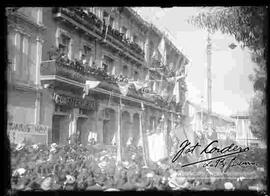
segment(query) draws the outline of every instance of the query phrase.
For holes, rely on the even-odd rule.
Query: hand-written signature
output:
[[[216,160],[215,168],[219,165],[225,167],[225,157],[235,155],[249,151],[249,147],[247,147],[243,148],[232,143],[231,145],[221,148],[217,147],[212,144],[218,144],[218,140],[215,140],[211,142],[205,147],[200,151],[200,155],[206,154],[219,153],[220,155],[218,156],[203,160],[202,160],[184,165],[181,167],[184,167],[196,164],[203,162],[209,162],[208,164],[204,164],[204,166],[210,166],[210,162],[211,162],[211,166],[213,166],[212,160]],[[180,148],[173,158],[172,160],[173,164],[182,154],[186,154],[193,153],[195,149],[200,149],[198,148],[203,147],[198,143],[192,146],[189,140],[185,140],[182,144],[181,142]],[[236,164],[236,157],[234,157],[229,163],[226,168],[226,172],[229,167],[235,166],[238,165],[244,166],[242,165],[244,164]],[[253,165],[256,163],[246,162],[244,165]]]
[[[225,173],[229,168],[238,166],[243,167],[253,166],[257,166],[258,165],[254,162],[246,161],[242,161],[237,159],[237,156],[235,156],[227,162],[226,158],[221,158],[214,160],[212,160],[208,162],[203,164],[203,167],[213,167],[217,168],[218,167],[222,169]]]

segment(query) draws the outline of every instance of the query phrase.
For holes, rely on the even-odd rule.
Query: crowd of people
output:
[[[85,146],[73,144],[61,146],[54,143],[50,145],[42,145],[12,144],[10,149],[11,167],[11,188],[15,190],[89,190],[111,191],[132,190],[184,190],[189,189],[193,190],[240,189],[250,189],[250,185],[256,185],[254,188],[260,190],[264,182],[260,179],[245,179],[245,177],[231,179],[225,175],[221,178],[213,177],[207,168],[194,166],[182,168],[180,161],[176,164],[172,164],[170,158],[156,163],[152,162],[144,163],[141,149],[129,145],[126,151],[126,155],[121,162],[117,162],[117,156],[116,148],[103,146],[98,144]],[[195,174],[189,176],[184,173],[191,171]]]

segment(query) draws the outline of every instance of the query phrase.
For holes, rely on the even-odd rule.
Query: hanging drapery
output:
[[[83,90],[84,91],[83,96],[84,99],[87,94],[88,96],[89,90],[90,89],[92,89],[96,87],[100,84],[100,81],[91,81],[87,80],[85,84],[85,86]]]
[[[128,92],[130,85],[129,83],[119,82],[117,83],[120,91],[122,95],[126,96],[128,93]]]
[[[121,119],[122,101],[120,96],[120,102],[118,108],[118,113],[117,126],[118,124],[117,129],[117,163],[121,162],[122,160],[121,144]]]
[[[164,138],[164,136],[163,132],[159,132],[161,133],[156,133],[149,135],[148,136],[148,143],[149,153],[149,157],[152,161],[156,162],[162,159],[166,158],[166,146]]]

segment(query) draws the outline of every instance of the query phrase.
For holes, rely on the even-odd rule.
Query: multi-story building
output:
[[[46,143],[47,137],[48,127],[44,126],[40,122],[40,76],[40,66],[42,53],[43,35],[45,29],[42,18],[43,16],[42,8],[32,8],[20,8],[15,10],[14,8],[7,8],[6,12],[7,16],[7,41],[8,57],[7,76],[8,90],[7,94],[8,102],[7,106],[8,118],[8,132],[11,137],[12,142],[19,142],[31,140],[33,139],[41,143]]]
[[[185,87],[184,78],[175,81],[175,76],[183,74],[185,66],[189,61],[172,43],[164,34],[153,25],[146,22],[131,8],[123,7],[101,7],[79,8],[42,8],[42,14],[38,18],[42,18],[43,23],[47,30],[43,35],[42,59],[40,65],[40,73],[37,60],[36,64],[35,77],[36,84],[41,83],[42,89],[38,91],[40,94],[36,105],[40,104],[38,112],[40,113],[39,122],[49,127],[48,136],[48,143],[54,142],[61,144],[72,142],[74,134],[82,145],[87,144],[91,138],[105,145],[116,145],[123,150],[132,137],[134,145],[138,145],[141,140],[147,155],[147,134],[161,130],[165,130],[164,137],[165,142],[171,128],[175,123],[182,104],[185,98]],[[33,115],[38,113],[30,110],[28,119],[37,119]],[[10,99],[21,99],[21,93],[17,96],[12,95]],[[173,91],[177,93],[177,102],[172,98]],[[160,48],[166,49],[166,54],[161,52]],[[41,45],[39,45],[39,55],[41,52]],[[179,87],[177,92],[174,87]],[[41,58],[38,54],[35,58]],[[90,88],[87,93],[86,87]]]

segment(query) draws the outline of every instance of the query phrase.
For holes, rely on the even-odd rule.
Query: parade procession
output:
[[[249,130],[250,120],[249,114],[236,113],[229,117],[211,110],[212,103],[208,93],[208,109],[200,103],[196,103],[188,97],[189,89],[187,84],[188,70],[192,65],[192,60],[179,45],[174,43],[167,32],[144,18],[132,7],[15,7],[6,9],[7,27],[7,122],[7,132],[10,156],[10,191],[57,191],[64,190],[75,191],[79,190],[90,191],[122,191],[131,190],[140,191],[149,190],[170,191],[193,190],[250,190],[261,191],[266,189],[266,146]],[[233,158],[233,153],[238,155]]]

